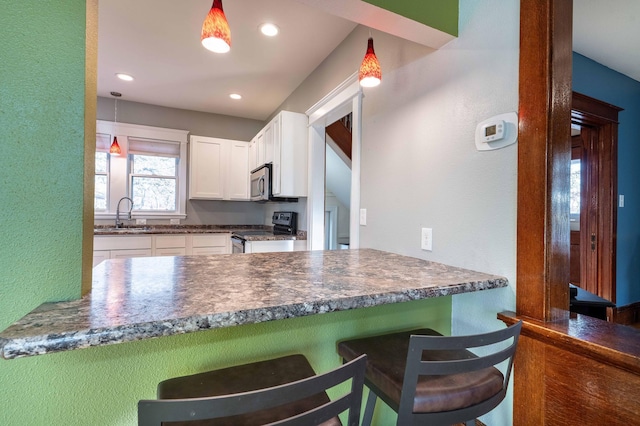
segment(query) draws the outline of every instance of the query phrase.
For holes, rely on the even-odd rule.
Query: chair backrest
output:
[[[351,379],[350,391],[334,400],[298,415],[273,423],[275,425],[318,425],[337,416],[344,411],[348,411],[348,426],[357,426],[359,421],[366,364],[366,354],[331,371],[294,382],[259,390],[220,396],[198,398],[155,400],[141,400],[138,404],[138,426],[157,426],[164,422],[169,422],[213,419],[249,413],[271,408],[288,403],[300,400],[327,390]]]
[[[473,419],[490,411],[502,401],[505,397],[522,324],[521,321],[511,326],[497,331],[482,334],[463,336],[447,336],[411,335],[400,403],[398,413],[398,424],[412,424],[418,421],[428,420],[434,424],[450,424]],[[437,413],[413,413],[414,403],[419,376],[440,376],[469,373],[497,366],[507,360],[507,364],[502,366],[504,370],[502,388],[498,393],[480,403],[454,411]],[[440,351],[438,358],[429,360],[428,351]],[[483,348],[483,355],[478,356],[468,349]]]

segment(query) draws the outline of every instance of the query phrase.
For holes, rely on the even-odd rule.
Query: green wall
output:
[[[0,27],[2,32],[0,78],[0,227],[2,238],[0,246],[0,330],[45,301],[79,298],[81,283],[81,260],[84,145],[84,83],[85,9],[84,0],[69,0],[62,2],[41,2],[18,0],[4,0],[0,17]]]
[[[362,0],[368,3],[377,6],[413,20],[455,36],[458,36],[458,17],[459,5],[458,0]]]
[[[37,2],[18,0],[4,0],[0,20],[3,39],[0,45],[0,142],[2,149],[0,159],[0,272],[0,330],[44,302],[78,298],[81,286],[85,62],[85,0]],[[136,425],[136,402],[142,398],[154,398],[156,383],[167,378],[246,361],[300,351],[306,354],[319,372],[339,365],[334,342],[344,338],[427,324],[447,334],[450,327],[451,297],[442,298],[191,334],[12,360],[0,360],[0,425]],[[391,424],[393,415],[382,409],[379,424]]]
[[[26,425],[136,425],[136,404],[139,399],[154,398],[157,383],[165,379],[249,361],[294,353],[305,353],[317,372],[326,371],[341,364],[336,352],[336,340],[427,324],[448,333],[450,323],[451,297],[435,299],[349,311],[166,337],[135,342],[11,360],[0,360],[0,425]],[[388,409],[378,410],[376,425],[394,424],[394,414]]]

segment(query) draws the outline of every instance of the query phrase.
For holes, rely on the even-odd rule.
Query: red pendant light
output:
[[[204,47],[209,50],[218,53],[225,53],[229,51],[231,45],[230,28],[223,10],[222,0],[214,0],[211,8],[202,26],[201,41]]]
[[[359,70],[359,81],[361,86],[366,87],[374,87],[380,84],[382,75],[381,74],[381,68],[374,51],[373,38],[369,36],[367,50]]]
[[[122,152],[117,140],[117,136],[114,136],[113,141],[110,147],[109,154],[116,156],[120,156]],[[115,98],[114,105],[114,122],[117,126],[117,102],[118,98],[122,96],[119,92],[113,91],[109,93]]]
[[[116,155],[117,156],[121,155],[121,149],[118,143],[117,138],[115,135],[112,143],[110,147],[109,153],[112,155]]]

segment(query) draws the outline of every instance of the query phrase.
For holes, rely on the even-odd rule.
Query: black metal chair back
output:
[[[355,426],[359,425],[366,360],[366,356],[361,356],[352,361],[326,373],[277,386],[253,391],[212,397],[175,399],[141,400],[138,404],[138,426],[157,426],[164,422],[207,420],[250,413],[272,408],[300,400],[325,391],[351,379],[350,391],[336,399],[294,416],[272,423],[274,425],[297,425],[304,426],[321,424],[334,418],[343,412],[348,411],[348,426]]]

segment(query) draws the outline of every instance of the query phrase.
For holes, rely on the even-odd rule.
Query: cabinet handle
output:
[[[596,235],[597,234],[593,233],[591,235],[591,250],[594,251],[595,251],[596,247]]]

